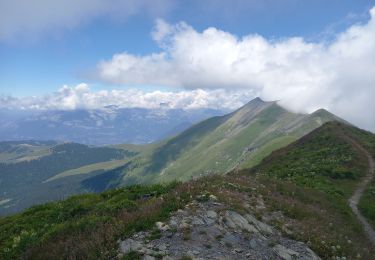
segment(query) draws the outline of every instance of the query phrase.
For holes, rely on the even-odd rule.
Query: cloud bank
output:
[[[19,40],[19,36],[35,38],[42,34],[47,33],[74,28],[98,18],[106,16],[121,21],[125,20],[131,16],[140,13],[155,16],[161,15],[169,9],[172,5],[172,0],[155,0],[151,1],[145,0],[68,0],[61,1],[41,0],[35,0],[31,1],[25,0],[0,0],[0,40],[5,41],[17,39]]]
[[[160,52],[142,56],[136,56],[125,52],[114,55],[111,60],[102,61],[98,65],[98,75],[102,81],[118,84],[134,84],[161,85],[189,89],[219,89],[249,91],[267,100],[280,100],[280,104],[291,110],[301,112],[311,112],[319,108],[325,108],[360,126],[370,129],[375,129],[375,82],[375,7],[370,10],[370,18],[366,23],[353,25],[345,31],[336,35],[332,42],[308,42],[302,38],[267,39],[259,35],[253,34],[239,38],[227,32],[212,27],[200,32],[183,22],[175,25],[169,24],[162,20],[157,20],[152,36],[160,47]]]
[[[57,91],[49,95],[44,96],[19,98],[4,96],[0,96],[0,109],[44,110],[62,110],[85,109],[102,109],[104,106],[115,105],[122,108],[160,108],[162,103],[170,108],[194,109],[201,108],[228,109],[236,109],[253,98],[253,94],[248,91],[230,91],[222,89],[214,90],[206,90],[198,89],[189,91],[167,92],[158,91],[146,92],[138,89],[118,90],[111,90],[91,91],[87,84],[83,83],[74,87],[64,86]]]

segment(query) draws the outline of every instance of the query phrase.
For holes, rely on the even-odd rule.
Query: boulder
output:
[[[132,251],[136,251],[142,249],[143,245],[138,241],[131,239],[127,239],[125,240],[120,242],[120,249],[121,253],[127,254],[128,253]]]
[[[206,213],[207,218],[214,219],[218,218],[217,217],[217,213],[216,212],[212,210],[208,210]]]
[[[246,219],[241,215],[234,211],[226,211],[225,216],[226,221],[225,224],[229,227],[234,229],[239,228],[246,231],[254,233],[258,233],[259,232],[253,225],[249,224],[248,220]]]
[[[280,257],[285,260],[291,260],[296,259],[299,255],[299,253],[298,253],[293,250],[287,248],[279,244],[273,247],[273,248],[276,254]]]
[[[156,222],[155,224],[157,228],[161,231],[166,231],[170,229],[170,227],[166,224],[162,222]]]
[[[269,235],[273,233],[273,231],[271,227],[263,222],[260,221],[255,218],[254,216],[248,214],[244,216],[246,217],[246,219],[251,223],[256,226],[256,227],[261,233],[265,234],[269,234]]]

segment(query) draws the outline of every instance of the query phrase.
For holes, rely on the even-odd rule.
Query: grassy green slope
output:
[[[367,165],[367,161],[355,150],[347,139],[348,135],[350,138],[356,130],[355,128],[338,122],[331,122],[305,136],[296,142],[284,148],[277,150],[263,160],[261,164],[255,167],[254,170],[281,179],[294,182],[300,185],[312,188],[338,196],[349,198],[353,191],[359,179],[366,173]]]
[[[268,185],[274,184],[276,188],[274,198],[266,198],[275,210],[279,210],[294,219],[300,219],[301,224],[294,227],[300,231],[292,235],[297,239],[303,239],[308,232],[308,240],[316,251],[329,255],[337,254],[337,245],[347,252],[352,252],[352,240],[357,240],[358,246],[365,245],[370,249],[372,246],[363,231],[362,227],[348,205],[348,200],[354,192],[359,182],[368,170],[367,158],[350,141],[354,139],[369,149],[373,146],[375,135],[343,123],[335,122],[330,122],[317,129],[288,146],[273,152],[258,165],[250,170],[243,170],[242,174],[246,172],[262,176],[267,181]],[[374,185],[368,189],[361,202],[360,209],[368,219],[374,223],[374,199],[373,195]],[[365,249],[363,253],[358,253],[357,259],[373,259],[369,256],[363,257],[369,249]],[[294,184],[300,189],[298,192],[293,188]]]
[[[336,122],[330,122],[294,143],[284,148],[274,152],[263,160],[261,164],[252,169],[253,172],[261,173],[281,181],[294,183],[299,186],[316,190],[324,193],[331,202],[335,210],[347,216],[347,218],[342,226],[360,229],[358,222],[352,213],[348,205],[348,200],[354,192],[361,178],[364,177],[368,170],[368,164],[367,159],[362,153],[352,146],[350,139],[358,142],[374,154],[375,135],[369,132],[344,124]],[[375,181],[367,189],[360,201],[359,208],[365,217],[375,226]]]
[[[170,197],[167,204],[160,200],[160,196],[170,191],[177,184],[172,184],[168,186],[155,185],[146,187],[134,186],[124,189],[113,190],[99,194],[78,195],[61,202],[55,202],[33,207],[20,214],[0,219],[0,259],[30,258],[39,259],[65,259],[75,255],[80,259],[99,259],[107,259],[116,255],[112,247],[120,236],[124,236],[135,230],[140,230],[152,226],[156,220],[167,216],[170,211],[177,209],[180,204],[174,204]],[[142,219],[136,214],[139,210],[147,210]],[[151,200],[146,201],[143,196],[151,196]],[[45,249],[48,245],[52,246],[47,250]]]
[[[200,176],[213,173],[224,173],[235,168],[245,168],[255,165],[274,150],[289,144],[328,121],[337,119],[335,116],[323,110],[318,111],[310,115],[292,113],[282,108],[274,102],[265,102],[259,99],[255,99],[236,111],[225,116],[212,118],[195,125],[179,135],[158,144],[149,155],[139,160],[137,166],[133,168],[133,171],[127,172],[124,178],[124,183],[140,183],[161,182],[179,180],[185,181],[195,176]]]
[[[369,221],[370,223],[373,227],[375,230],[375,181],[373,181],[367,188],[362,197],[358,205],[361,212]]]
[[[309,141],[310,136],[305,137],[298,142],[308,142],[305,148],[294,149],[293,153],[287,152],[290,147],[280,150],[267,159],[263,162],[264,168],[262,169],[269,174],[288,179],[307,186],[340,196],[342,196],[346,199],[352,194],[359,178],[365,174],[368,166],[367,161],[362,158],[357,158],[350,145],[344,137],[349,137],[353,140],[357,141],[375,157],[375,134],[344,124],[333,123],[327,125],[316,133],[312,133],[320,138],[315,138],[313,142]],[[359,204],[359,208],[364,216],[365,216],[375,228],[375,180],[367,188]],[[331,147],[325,147],[327,142]],[[281,156],[280,153],[288,153]],[[278,156],[277,160],[272,156]]]
[[[35,141],[29,140],[31,141],[6,141],[0,142],[0,163],[15,163],[23,161],[29,161],[35,159],[41,158],[41,157],[49,155],[51,152],[50,148],[56,145],[57,143],[53,141]]]
[[[364,133],[352,127],[337,123],[328,123],[294,143],[273,153],[265,158],[260,165],[251,170],[243,170],[223,175],[215,175],[179,184],[148,186],[133,186],[96,194],[75,196],[67,200],[34,207],[20,214],[0,219],[0,258],[10,259],[26,257],[37,259],[49,259],[62,258],[107,259],[116,257],[119,238],[123,239],[140,230],[151,229],[156,221],[164,221],[171,212],[183,207],[191,200],[202,194],[213,194],[229,208],[245,212],[250,209],[243,202],[248,201],[251,205],[258,205],[260,200],[264,202],[263,207],[252,206],[250,211],[257,216],[282,216],[268,220],[286,236],[305,242],[324,259],[343,259],[374,259],[375,252],[362,230],[361,226],[355,218],[347,205],[347,199],[366,170],[366,161],[362,154],[353,147],[346,137],[357,138],[356,131]],[[151,235],[157,237],[158,233],[154,230]]]
[[[134,152],[118,149],[106,147],[89,147],[84,145],[72,143],[65,143],[48,148],[49,153],[45,155],[31,160],[13,161],[10,163],[0,163],[0,215],[13,213],[30,206],[36,204],[65,197],[70,194],[75,194],[99,189],[97,183],[99,180],[108,181],[108,186],[112,186],[113,181],[117,179],[118,173],[113,173],[115,166],[122,166],[127,160],[127,158],[134,156]],[[105,177],[96,177],[105,171],[113,168]],[[86,183],[82,183],[85,179],[89,179]],[[54,178],[54,181],[47,181]],[[81,173],[86,173],[84,177]],[[90,181],[90,177],[95,179]]]
[[[136,161],[136,158],[148,156],[154,148],[155,144],[140,145],[128,144],[121,144],[117,145],[110,145],[103,148],[108,148],[115,149],[119,151],[123,151],[125,157],[121,159],[117,160],[112,158],[108,160],[102,162],[86,164],[80,167],[71,169],[64,171],[60,172],[44,181],[44,183],[58,180],[62,178],[70,177],[80,175],[90,175],[95,172],[101,171],[105,172],[107,171],[111,171],[124,165],[128,163],[132,160]]]

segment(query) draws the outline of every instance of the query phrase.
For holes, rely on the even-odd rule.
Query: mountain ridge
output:
[[[109,160],[91,160],[89,164],[84,163],[80,164],[74,163],[75,167],[69,167],[69,160],[73,162],[73,158],[64,160],[66,166],[56,171],[52,166],[43,170],[48,172],[40,173],[43,179],[35,177],[39,182],[27,186],[30,194],[27,198],[27,203],[22,202],[23,195],[16,200],[10,195],[19,196],[14,192],[2,195],[8,200],[0,205],[0,211],[12,212],[42,201],[47,201],[42,197],[43,192],[51,193],[50,199],[54,199],[62,194],[68,195],[85,192],[97,192],[112,187],[136,184],[167,182],[174,181],[184,181],[214,173],[224,174],[235,169],[247,168],[257,164],[265,157],[273,151],[294,141],[327,121],[337,119],[333,115],[322,111],[309,115],[292,113],[281,107],[274,101],[265,102],[259,98],[250,101],[240,108],[226,115],[212,117],[196,124],[181,133],[159,142],[145,145],[112,145],[107,147],[127,156],[123,157],[108,157]],[[19,169],[17,177],[28,173],[20,160],[40,159],[40,164],[49,156],[56,156],[53,147],[45,147],[39,151],[17,157],[17,154],[7,155],[0,153],[0,159],[7,160],[13,158],[16,164],[12,165],[12,169]],[[7,182],[12,188],[12,182],[4,179],[11,177],[3,175],[0,179]],[[0,165],[0,171],[3,167],[7,172],[10,166]],[[32,167],[37,167],[37,162],[31,160]],[[17,182],[22,182],[22,178],[18,178]]]
[[[338,120],[343,122],[345,121],[324,110],[319,110],[310,114],[303,114],[293,113],[278,105],[276,101],[264,101],[259,98],[255,98],[240,108],[226,115],[211,118],[196,124],[180,134],[159,143],[148,159],[144,160],[145,170],[139,169],[124,175],[124,184],[128,181],[134,183],[134,179],[143,183],[142,176],[149,182],[168,181],[173,179],[186,180],[195,176],[200,176],[210,173],[226,172],[238,167],[248,167],[257,163],[272,151],[294,141],[328,121]],[[204,162],[199,158],[205,158]]]

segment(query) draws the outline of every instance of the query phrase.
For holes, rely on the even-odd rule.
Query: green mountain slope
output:
[[[31,208],[22,213],[0,219],[0,257],[9,259],[20,258],[44,259],[67,258],[104,259],[115,258],[118,254],[118,240],[128,238],[137,231],[150,230],[150,237],[146,238],[151,241],[160,238],[160,232],[154,228],[156,221],[167,221],[171,212],[175,211],[193,200],[197,203],[208,200],[213,194],[223,206],[245,214],[253,214],[263,221],[279,230],[283,235],[295,240],[305,242],[323,259],[374,259],[375,250],[365,235],[360,224],[348,206],[347,201],[366,170],[366,157],[353,145],[352,139],[366,147],[373,147],[374,135],[345,124],[332,122],[326,124],[286,147],[273,152],[254,168],[231,172],[225,175],[213,175],[179,184],[144,186],[132,186],[109,191],[103,193],[79,195],[60,202],[49,203]],[[207,236],[207,244],[212,239],[221,239]],[[279,241],[270,241],[269,246],[271,247]],[[174,231],[170,230],[172,236]]]
[[[30,206],[39,203],[63,198],[70,195],[94,190],[98,190],[96,182],[106,181],[100,186],[103,187],[100,191],[118,184],[117,178],[122,175],[115,171],[107,173],[105,177],[99,178],[103,172],[114,165],[124,167],[122,166],[128,159],[137,153],[121,149],[106,147],[89,147],[85,145],[73,143],[67,143],[55,145],[51,143],[40,145],[40,142],[31,142],[15,144],[13,141],[9,148],[9,143],[1,143],[3,150],[2,156],[18,154],[20,156],[8,156],[7,163],[0,163],[0,215],[13,213]],[[87,165],[93,165],[97,167],[90,167],[90,173],[75,175],[74,169],[78,169]],[[61,173],[65,173],[71,177],[68,178],[57,178]],[[88,178],[97,178],[87,183],[82,182]],[[57,179],[52,182],[47,181],[54,177]],[[39,153],[39,157],[34,155]],[[7,145],[7,149],[3,148]]]
[[[32,140],[28,141],[6,141],[0,142],[0,163],[14,163],[22,161],[27,161],[39,158],[50,154],[50,148],[56,145],[58,142],[50,141],[35,141]]]
[[[357,181],[366,174],[367,162],[361,153],[355,149],[351,143],[352,140],[358,140],[356,133],[356,128],[337,122],[330,122],[319,128],[295,142],[285,147],[274,152],[263,160],[260,164],[253,168],[254,171],[288,181],[294,182],[299,185],[317,189],[335,195],[349,197],[352,193]]]
[[[0,164],[0,187],[4,187],[0,196],[0,214],[11,213],[34,204],[59,199],[74,194],[102,191],[111,187],[143,183],[156,183],[177,180],[185,181],[195,177],[215,173],[223,173],[236,169],[250,167],[258,163],[271,152],[292,142],[326,122],[339,119],[325,110],[319,110],[311,114],[298,114],[287,111],[274,102],[265,102],[260,99],[256,98],[241,108],[225,116],[211,118],[195,125],[178,135],[160,142],[142,146],[130,145],[116,145],[109,147],[88,147],[75,144],[73,149],[58,151],[56,147],[62,147],[69,148],[67,144],[37,147],[16,156],[12,149],[4,150],[0,157],[7,158],[7,163]]]
[[[254,173],[262,174],[281,181],[294,183],[299,186],[320,191],[325,194],[333,203],[335,208],[346,214],[353,224],[348,223],[349,226],[357,225],[359,222],[355,217],[348,205],[348,200],[354,193],[358,186],[360,181],[368,174],[369,166],[366,154],[358,147],[358,145],[366,149],[375,159],[375,134],[338,122],[330,122],[319,128],[290,145],[274,152],[251,170]],[[375,227],[375,215],[374,196],[375,179],[366,189],[364,194],[361,198],[359,205],[359,209],[367,220]]]
[[[341,120],[323,109],[311,114],[298,114],[287,111],[274,102],[265,102],[260,99],[256,98],[241,108],[227,115],[206,120],[190,128],[182,133],[159,144],[147,158],[143,158],[132,171],[125,173],[124,183],[147,182],[155,182],[175,180],[187,180],[195,176],[200,176],[212,173],[224,173],[233,169],[250,167],[258,163],[271,152],[294,141],[328,121]]]

